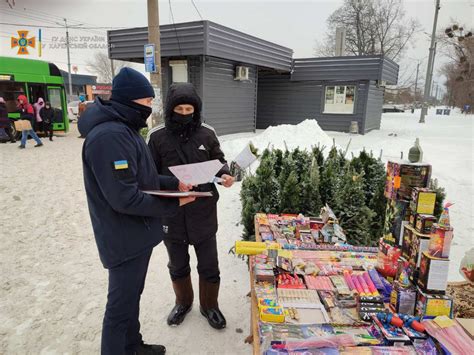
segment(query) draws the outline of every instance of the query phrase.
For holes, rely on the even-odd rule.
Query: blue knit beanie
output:
[[[152,86],[147,78],[142,74],[136,70],[124,66],[114,78],[112,84],[112,92],[111,99],[117,101],[132,101],[132,100],[150,97],[156,97]]]

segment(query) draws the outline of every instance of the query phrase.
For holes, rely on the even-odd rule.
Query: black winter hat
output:
[[[131,68],[126,67],[121,69],[119,73],[114,77],[112,85],[112,92],[111,99],[115,101],[132,101],[132,100],[150,97],[156,97],[152,86],[147,78],[139,72]]]

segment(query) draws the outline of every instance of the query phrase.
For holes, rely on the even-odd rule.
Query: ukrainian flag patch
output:
[[[115,170],[121,170],[128,169],[128,161],[126,160],[121,160],[117,161],[114,161],[114,166]]]

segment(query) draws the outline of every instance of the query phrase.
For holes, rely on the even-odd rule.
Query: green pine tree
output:
[[[336,206],[338,210],[337,216],[341,226],[344,230],[349,244],[358,245],[372,245],[376,243],[377,239],[372,233],[371,229],[371,225],[374,214],[365,204],[365,199],[363,175],[357,175],[354,169],[348,164],[341,179],[339,188],[335,194]]]
[[[373,157],[372,153],[368,154],[364,149],[357,157],[352,159],[350,164],[357,174],[363,174],[363,188],[365,196],[365,200],[366,206],[374,212],[374,217],[372,221],[371,228],[372,233],[376,236],[381,237],[383,234],[385,215],[387,201],[384,195],[386,176],[385,167],[382,161]]]
[[[444,188],[439,186],[438,184],[438,180],[436,179],[431,179],[430,181],[429,188],[434,191],[436,192],[436,197],[434,215],[437,218],[439,218],[443,210],[444,206],[444,201],[446,197],[446,193]]]
[[[297,175],[295,171],[292,171],[283,185],[280,198],[281,199],[280,208],[281,213],[300,213],[301,207],[301,201],[300,197],[301,191],[301,187],[298,183]]]
[[[336,147],[334,147],[329,151],[328,157],[324,163],[323,169],[320,178],[320,194],[323,205],[328,204],[334,211],[336,213],[334,209],[336,205],[335,194],[338,189],[339,181],[343,173],[344,168],[345,160],[338,151]]]
[[[259,206],[257,194],[256,176],[248,176],[243,180],[240,195],[242,204],[241,221],[244,227],[243,236],[243,240],[255,240],[255,233],[254,218],[255,214],[259,212]]]
[[[260,164],[256,171],[256,182],[255,182],[257,193],[257,200],[262,212],[269,213],[278,213],[280,186],[274,172],[274,160],[272,154],[266,149],[262,155]]]

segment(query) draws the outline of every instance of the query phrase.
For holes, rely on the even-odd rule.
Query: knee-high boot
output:
[[[213,283],[209,282],[202,278],[201,277],[199,282],[200,302],[200,311],[202,315],[206,318],[211,326],[216,329],[222,329],[226,327],[226,320],[224,316],[220,310],[218,306],[218,300],[219,288],[220,282]]]
[[[176,296],[175,306],[170,313],[167,319],[167,324],[171,326],[176,326],[182,323],[187,313],[192,309],[193,299],[194,295],[191,280],[191,276],[190,275],[176,280],[172,282],[174,291]]]

